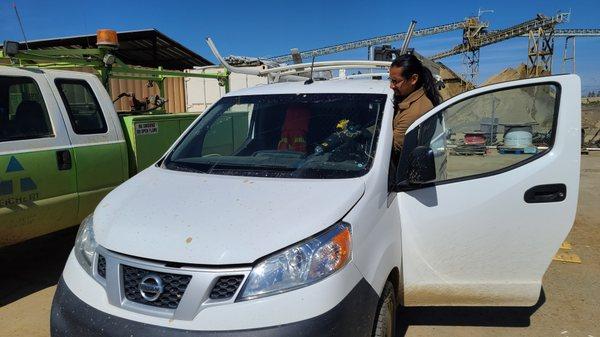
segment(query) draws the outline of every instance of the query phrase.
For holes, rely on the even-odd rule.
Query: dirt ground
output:
[[[582,127],[585,133],[584,141],[586,147],[598,147],[595,143],[596,141],[600,141],[600,134],[597,133],[600,132],[600,102],[592,104],[582,105]]]
[[[542,297],[536,306],[529,308],[422,308],[402,309],[399,313],[398,336],[519,336],[600,337],[600,153],[596,152],[582,157],[581,179],[578,211],[575,224],[567,239],[572,245],[572,251],[581,258],[582,264],[565,263],[553,261],[544,278]],[[49,310],[56,283],[75,237],[75,229],[68,229],[48,237],[34,240],[18,246],[0,250],[0,332],[0,336],[22,337],[49,337]]]

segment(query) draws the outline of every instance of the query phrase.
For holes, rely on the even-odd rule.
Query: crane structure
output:
[[[527,69],[527,77],[536,77],[545,74],[551,74],[552,60],[554,52],[554,42],[555,32],[553,26],[546,29],[539,27],[536,31],[530,30],[528,34],[528,55],[526,71]]]
[[[535,76],[544,73],[550,73],[554,48],[554,38],[559,37],[567,38],[566,42],[572,41],[574,46],[575,37],[600,37],[600,29],[556,29],[555,25],[570,21],[570,13],[559,13],[551,18],[540,14],[535,18],[501,30],[488,30],[489,23],[480,20],[481,13],[493,11],[480,11],[478,16],[469,17],[462,21],[430,27],[413,31],[412,37],[423,37],[458,30],[463,30],[463,42],[451,49],[431,56],[431,60],[438,60],[455,55],[462,54],[465,67],[463,76],[475,84],[479,71],[479,64],[480,48],[516,37],[529,37],[528,56],[528,66],[529,76]],[[406,40],[408,32],[398,33],[329,46],[300,52],[294,48],[292,53],[266,59],[265,61],[277,64],[294,62],[301,62],[302,58],[309,58],[337,53],[355,49],[364,48],[391,43],[402,40]],[[574,57],[565,57],[563,59],[563,64],[567,61],[575,62]]]
[[[477,17],[471,17],[466,19],[466,25],[463,31],[463,44],[471,46],[478,37],[486,33],[489,23],[480,21],[481,12]],[[473,84],[473,79],[479,72],[479,68],[480,48],[473,48],[472,50],[462,53],[463,57],[463,65],[465,68],[461,78],[470,78]]]
[[[538,75],[543,72],[551,72],[552,57],[554,50],[554,39],[555,35],[554,26],[561,23],[568,22],[571,13],[560,13],[552,17],[540,15],[533,19],[501,30],[487,32],[485,28],[477,29],[481,25],[476,18],[472,18],[472,24],[468,27],[475,27],[469,30],[465,29],[463,35],[463,43],[449,50],[441,52],[430,57],[433,60],[437,60],[454,55],[463,54],[467,70],[465,75],[473,82],[475,82],[479,71],[479,54],[482,47],[524,35],[529,37],[528,58],[528,69],[533,69],[533,73],[528,75],[533,76]]]
[[[326,47],[309,50],[301,52],[299,54],[301,58],[309,58],[332,54],[360,48],[369,48],[372,46],[380,45],[402,40],[406,38],[408,32],[399,33],[381,36],[373,38],[360,40],[347,43],[338,44]],[[412,36],[413,37],[421,37],[448,32],[465,28],[465,22],[461,21],[422,29],[414,30]],[[285,54],[268,59],[278,63],[285,63],[293,61],[292,54]]]
[[[562,71],[567,73],[567,64],[570,60],[572,66],[571,73],[576,73],[576,63],[575,52],[576,38],[579,37],[600,37],[600,29],[555,29],[555,37],[565,37],[565,42],[563,51],[562,64]],[[571,48],[569,54],[569,42],[571,42]]]
[[[568,21],[569,13],[560,13],[553,17],[547,17],[539,15],[534,19],[527,21],[505,29],[488,32],[484,30],[480,30],[478,35],[470,36],[470,40],[449,50],[438,53],[430,57],[432,60],[436,60],[455,55],[478,48],[516,37],[523,36],[528,36],[529,32],[541,28],[553,27],[556,24]]]
[[[555,29],[554,37],[600,37],[600,29]]]

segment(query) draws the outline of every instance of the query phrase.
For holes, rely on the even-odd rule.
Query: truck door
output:
[[[72,160],[73,153],[59,109],[46,79],[40,71],[8,68],[3,67],[0,73],[0,247],[19,242],[67,227],[76,225],[77,199],[75,168]]]
[[[409,178],[414,182],[397,194],[402,231],[404,294],[404,303],[409,306],[418,305],[531,306],[539,299],[542,278],[558,248],[567,235],[574,221],[578,195],[580,156],[580,79],[574,75],[562,75],[495,84],[464,93],[436,107],[409,127],[400,165],[406,168],[406,182]],[[440,132],[444,133],[447,156],[433,156],[437,168],[444,167],[445,171],[429,182],[417,183],[420,169],[408,164],[409,153],[422,153],[423,147],[440,146]],[[481,144],[464,144],[466,133],[484,136],[486,145],[481,153]],[[437,160],[447,160],[439,166]],[[493,124],[485,126],[484,120]],[[437,127],[442,120],[444,127]]]
[[[126,153],[126,147],[114,108],[108,95],[95,76],[83,73],[64,73],[54,72],[46,75],[53,84],[66,123],[66,127],[73,146],[74,157],[77,167],[77,188],[79,195],[78,219],[81,220],[92,212],[103,197],[127,178]]]

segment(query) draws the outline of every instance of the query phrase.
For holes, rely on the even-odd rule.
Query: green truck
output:
[[[117,114],[112,101],[99,78],[95,75],[79,72],[34,68],[0,67],[0,247],[13,244],[75,225],[92,212],[102,198],[114,188],[133,175],[157,161],[173,142],[199,115],[190,113],[145,115]]]

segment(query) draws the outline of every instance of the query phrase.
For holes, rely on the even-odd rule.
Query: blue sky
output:
[[[125,30],[156,28],[208,59],[215,61],[203,39],[210,35],[224,55],[275,56],[288,52],[292,48],[307,49],[405,31],[411,19],[418,20],[417,29],[461,20],[476,13],[478,8],[495,10],[494,14],[485,14],[483,18],[491,23],[491,29],[500,29],[532,18],[539,12],[550,16],[560,10],[572,10],[571,22],[558,27],[563,28],[600,28],[600,0],[541,0],[468,1],[464,0],[442,1],[358,1],[354,0],[336,1],[273,1],[269,0],[257,1],[124,1],[56,0],[50,1],[16,0],[28,39],[39,39],[95,33],[98,28]],[[507,67],[514,67],[526,61],[527,38],[519,38],[483,48],[481,52],[480,75],[481,81]],[[577,43],[577,71],[582,78],[584,90],[600,90],[600,38],[578,38]],[[414,39],[410,45],[422,54],[429,55],[449,48],[461,42],[460,32],[456,31],[429,37]],[[0,0],[0,39],[23,40],[12,6],[13,0]],[[324,57],[320,59],[366,59],[366,48]],[[562,71],[562,51],[565,39],[557,39],[554,61],[554,73]],[[442,60],[457,72],[463,72],[461,55]]]

